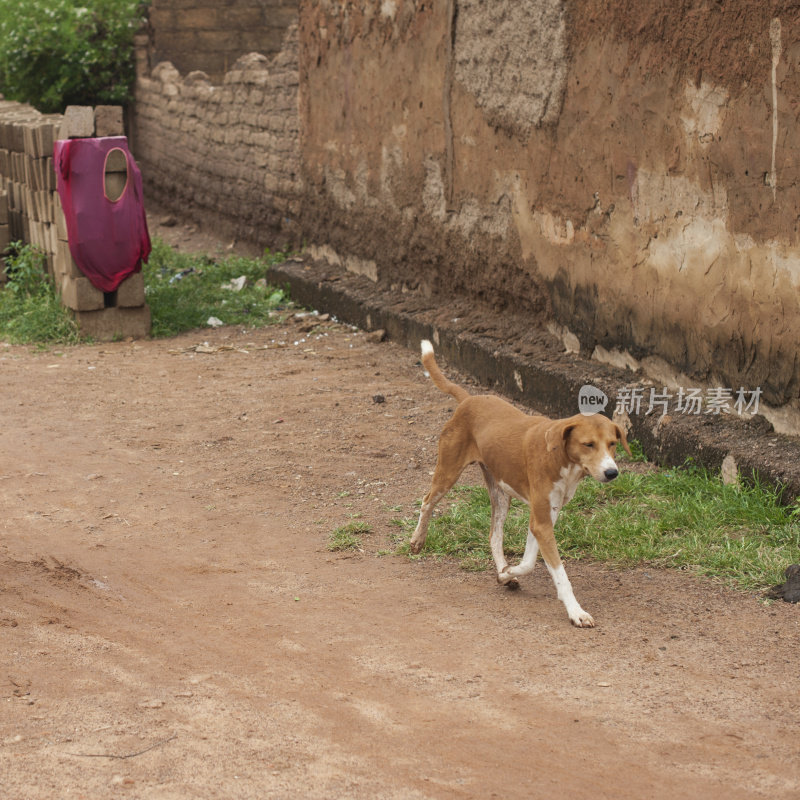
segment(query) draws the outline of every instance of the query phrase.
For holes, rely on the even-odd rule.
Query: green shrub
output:
[[[0,91],[6,98],[29,103],[45,113],[60,112],[67,105],[125,104],[130,98],[135,74],[132,38],[141,25],[145,3],[137,0],[0,0]]]

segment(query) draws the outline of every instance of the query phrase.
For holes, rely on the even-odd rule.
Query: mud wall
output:
[[[461,288],[502,307],[531,309],[546,301],[558,321],[577,335],[585,352],[625,350],[636,359],[654,355],[693,376],[730,387],[762,387],[765,399],[778,405],[797,398],[800,384],[797,344],[800,334],[797,154],[800,141],[799,11],[790,3],[616,2],[597,0],[502,0],[489,4],[473,0],[392,0],[382,3],[316,1],[301,7],[301,112],[304,173],[325,229],[319,233],[337,249],[376,262],[378,278],[444,289]]]
[[[305,0],[299,4],[299,33],[273,61],[261,61],[264,83],[257,92],[245,78],[253,64],[236,67],[219,86],[194,72],[183,78],[163,64],[138,82],[137,148],[152,190],[166,201],[196,206],[254,235],[289,234],[397,291],[413,288],[440,300],[462,291],[492,310],[553,317],[585,353],[659,370],[664,365],[712,385],[763,390],[763,399],[775,405],[798,402],[800,371],[796,345],[800,332],[800,221],[796,162],[800,140],[800,11],[789,2],[730,3],[587,0],[381,0]],[[270,82],[274,73],[287,83],[280,89]]]

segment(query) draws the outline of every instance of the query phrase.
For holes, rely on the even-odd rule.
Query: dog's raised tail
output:
[[[430,341],[426,340],[421,340],[421,361],[424,367],[429,374],[433,382],[440,390],[453,396],[459,403],[470,396],[466,390],[446,378],[439,368],[435,360],[433,347]]]

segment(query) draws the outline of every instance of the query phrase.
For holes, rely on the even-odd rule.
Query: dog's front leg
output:
[[[594,627],[595,623],[591,615],[584,611],[576,599],[570,582],[558,552],[552,522],[550,505],[549,501],[532,506],[531,527],[538,542],[546,565],[556,587],[558,598],[563,602],[571,622],[578,627]]]

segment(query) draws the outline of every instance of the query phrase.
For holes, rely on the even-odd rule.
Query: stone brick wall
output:
[[[256,51],[271,58],[281,51],[286,29],[297,20],[299,0],[237,0],[226,2],[215,0],[152,0],[149,10],[149,18],[153,34],[150,45],[150,67],[168,60],[184,75],[196,70],[203,70],[214,83],[221,83],[224,76],[241,56]]]
[[[142,167],[146,195],[156,203],[211,222],[233,236],[273,247],[299,240],[298,217],[303,186],[299,158],[298,79],[298,41],[296,24],[286,32],[282,50],[272,59],[254,52],[240,57],[219,84],[214,84],[206,73],[196,70],[184,76],[169,62],[161,62],[150,72],[141,70],[146,61],[140,57],[140,72],[137,82],[133,135],[137,158]]]

